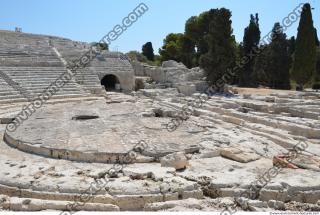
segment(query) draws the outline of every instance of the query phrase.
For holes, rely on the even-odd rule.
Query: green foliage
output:
[[[318,46],[319,48],[320,42],[318,38],[317,31],[317,30],[318,29],[314,28],[315,32],[315,38],[316,46]]]
[[[271,84],[271,79],[272,79],[270,71],[270,63],[271,49],[269,44],[266,44],[262,46],[259,48],[263,50],[263,52],[257,56],[254,62],[254,64],[253,69],[256,75],[257,81],[257,85],[266,86],[270,86]]]
[[[126,54],[130,59],[134,61],[137,61],[145,63],[149,60],[144,56],[144,55],[136,51],[131,51]]]
[[[283,33],[283,30],[280,24],[281,23],[275,23],[275,24],[272,30],[272,41],[270,45],[270,56],[268,62],[269,66],[268,67],[270,74],[270,85],[268,85],[272,88],[279,89],[290,89],[290,73],[289,75],[290,56],[288,50],[288,44],[286,38],[286,34]]]
[[[150,61],[154,61],[154,52],[153,47],[151,42],[148,42],[142,46],[142,54]]]
[[[160,56],[159,55],[155,55],[154,60],[155,61],[149,61],[142,53],[135,51],[131,51],[126,54],[130,59],[134,61],[138,61],[142,63],[145,63],[149,65],[156,66],[160,66],[161,64]]]
[[[320,47],[318,47],[317,52],[317,57],[316,72],[314,79],[313,85],[312,88],[315,89],[319,90],[320,88]]]
[[[181,62],[190,68],[193,66],[194,48],[194,43],[188,38],[183,34],[179,33],[177,34],[171,33],[165,38],[164,43],[162,47],[159,51],[161,58],[162,61],[170,60],[174,60],[180,62]]]
[[[209,26],[208,34],[205,37],[205,39],[209,49],[207,53],[201,56],[200,61],[200,66],[204,69],[206,74],[206,78],[209,84],[216,86],[222,90],[224,86],[223,84],[217,86],[217,83],[229,69],[235,65],[235,56],[236,58],[235,49],[235,43],[233,35],[232,37],[231,18],[231,12],[224,8],[219,9],[210,10],[211,20]]]
[[[155,55],[155,59],[154,60],[151,64],[151,65],[160,66],[161,66],[162,61],[161,60],[161,56],[159,55]]]
[[[187,37],[197,45],[198,45],[198,41],[204,36],[200,33],[200,31],[198,23],[199,18],[196,16],[192,16],[186,21],[185,28],[185,36]]]
[[[243,66],[240,72],[233,77],[228,79],[229,83],[237,83],[241,86],[246,87],[256,87],[260,85],[281,89],[290,89],[290,82],[295,84],[300,88],[312,80],[312,76],[315,84],[320,84],[319,59],[318,53],[318,62],[316,71],[316,45],[319,46],[319,43],[316,30],[313,26],[310,4],[305,4],[303,8],[299,25],[297,38],[293,37],[287,40],[282,28],[279,23],[275,24],[272,31],[272,40],[270,44],[259,46],[261,34],[259,26],[259,19],[258,14],[250,15],[250,24],[244,29],[243,43],[237,44],[232,34],[231,21],[231,12],[225,8],[219,9],[212,9],[202,13],[198,16],[192,16],[186,21],[184,34],[180,33],[174,33],[168,34],[164,40],[163,47],[159,49],[160,57],[157,61],[173,60],[184,63],[188,67],[200,66],[205,70],[207,80],[210,84],[214,84],[223,77],[228,69],[235,65],[235,61],[240,62],[245,56],[251,60]],[[290,67],[291,69],[291,75],[293,80],[290,80]],[[256,53],[260,49],[259,54]]]
[[[92,46],[97,47],[98,47],[102,50],[109,50],[108,44],[104,43],[100,43],[95,42],[91,43]]]
[[[202,13],[198,16],[194,16],[189,18],[186,23],[185,26],[185,36],[191,40],[194,45],[193,52],[194,50],[193,57],[194,66],[199,66],[199,60],[202,55],[206,54],[209,50],[209,45],[207,42],[207,37],[209,33],[210,24],[214,18],[216,9],[212,9],[210,10]]]
[[[180,61],[189,68],[192,68],[194,65],[194,61],[193,61],[195,54],[195,45],[189,38],[184,35],[178,41],[178,47],[180,48],[179,52],[180,57]]]
[[[300,89],[303,89],[304,85],[310,81],[316,70],[316,49],[315,32],[313,24],[312,16],[311,11],[310,4],[305,4],[302,11],[298,29],[298,33],[296,41],[296,45],[294,57],[292,73],[292,77],[296,82],[299,86]]]
[[[179,59],[179,51],[178,40],[184,35],[182,34],[178,34],[170,33],[172,34],[168,34],[164,40],[164,43],[162,47],[159,51],[160,54],[162,58],[162,61],[170,60],[174,60],[178,61]]]
[[[260,35],[261,33],[259,27],[259,18],[257,13],[254,17],[251,13],[249,26],[245,28],[244,32],[243,45],[243,56],[251,56],[252,52],[254,48],[258,48],[258,46],[260,39]],[[245,87],[256,87],[257,85],[257,74],[253,71],[255,57],[252,57],[250,61],[244,65],[239,78],[239,85]]]
[[[211,21],[212,21],[214,10],[212,9],[208,11],[202,13],[198,16],[194,16],[188,19],[185,26],[185,35],[194,43],[197,50],[196,56],[198,60],[200,56],[207,53],[208,51],[208,46],[206,38],[205,38],[209,32],[209,26]]]
[[[293,55],[295,51],[295,45],[296,41],[294,36],[292,36],[288,41],[288,45],[289,51],[288,49],[290,56],[294,56]]]
[[[293,36],[287,41],[288,45],[288,52],[290,57],[289,60],[289,68],[290,80],[291,78],[291,73],[293,65],[294,51],[295,53],[295,46],[296,40],[294,36]],[[293,87],[292,83],[291,85],[291,89]]]
[[[272,39],[270,44],[266,44],[259,47],[261,51],[259,55],[255,57],[253,69],[257,79],[257,85],[267,86],[271,88],[280,89],[291,89],[290,71],[291,63],[292,63],[291,56],[293,55],[295,48],[295,38],[291,37],[288,41],[279,22],[275,24],[272,30],[271,37]]]

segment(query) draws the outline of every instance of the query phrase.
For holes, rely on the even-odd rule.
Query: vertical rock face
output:
[[[195,82],[204,80],[204,76],[203,71],[198,67],[194,67],[196,68],[189,69],[184,65],[181,63],[176,62],[176,61],[171,60],[169,61],[164,61],[161,67],[153,66],[148,65],[137,61],[132,61],[131,63],[133,67],[135,75],[138,76],[147,76],[151,77],[154,81],[164,83],[168,82],[172,83]]]
[[[50,36],[30,34],[0,30],[0,69],[1,73],[0,84],[0,101],[7,102],[8,101],[13,102],[24,101],[29,98],[34,98],[41,94],[47,87],[54,83],[63,74],[68,74],[67,65],[73,60],[77,60],[90,49],[90,45],[86,43],[72,41],[68,39]],[[91,95],[101,95],[104,90],[101,84],[101,80],[107,75],[114,75],[118,80],[121,90],[126,91],[134,90],[134,72],[132,67],[128,60],[124,59],[120,59],[121,53],[104,52],[93,60],[88,67],[80,70],[67,82],[63,88],[60,88],[54,97],[61,98],[69,98],[86,96]]]
[[[204,79],[204,75],[203,70],[198,67],[189,69],[184,65],[175,61],[172,60],[168,61],[164,61],[161,67],[152,66],[142,63],[135,61],[132,62],[132,67],[133,65],[135,76],[144,76],[151,77],[154,82],[161,84],[165,84],[171,87],[174,87],[178,89],[180,93],[182,93],[185,95],[190,96],[197,91],[203,91],[206,89],[207,85]]]

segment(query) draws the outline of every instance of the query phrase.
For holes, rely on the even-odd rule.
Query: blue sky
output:
[[[237,41],[242,41],[244,28],[248,25],[250,13],[259,13],[260,19],[260,27],[263,35],[269,32],[275,22],[280,21],[285,17],[298,5],[303,2],[308,2],[314,7],[313,14],[314,23],[320,37],[320,0],[303,1],[297,0],[160,0],[116,0],[112,1],[102,0],[33,0],[2,0],[0,10],[0,29],[12,30],[16,27],[21,27],[23,32],[60,36],[80,41],[91,42],[99,40],[116,25],[121,23],[123,18],[127,16],[134,8],[142,2],[149,6],[149,11],[147,12],[115,41],[110,46],[110,50],[119,50],[125,52],[132,50],[141,50],[141,46],[146,42],[151,41],[156,52],[162,45],[163,40],[168,33],[176,33],[183,32],[185,22],[189,17],[210,9],[224,7],[232,10],[232,25]],[[288,36],[296,35],[298,22],[289,28],[286,32]]]

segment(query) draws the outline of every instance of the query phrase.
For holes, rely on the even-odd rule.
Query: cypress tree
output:
[[[318,90],[320,89],[320,49],[318,46],[317,53],[317,57],[316,72],[312,88]]]
[[[308,83],[312,78],[313,74],[315,77],[316,65],[316,51],[315,32],[312,17],[310,4],[306,3],[303,7],[299,24],[294,57],[292,73],[292,77],[296,82],[300,90],[303,90],[304,85]]]
[[[208,83],[217,87],[216,90],[221,91],[226,83],[226,81],[222,81],[223,76],[225,75],[229,68],[235,65],[235,40],[232,35],[231,18],[231,12],[224,8],[209,11],[213,14],[210,24],[209,32],[206,37],[206,41],[209,47],[208,53],[201,56],[200,61],[200,66],[205,70],[206,78]]]
[[[268,69],[269,69],[271,81],[270,79],[270,86],[271,88],[280,89],[290,89],[290,77],[289,73],[290,65],[290,58],[288,50],[288,44],[286,38],[286,34],[283,33],[283,30],[280,24],[281,23],[275,23],[275,24],[272,30],[272,40],[270,46],[270,55],[268,63],[269,63]]]
[[[270,83],[272,82],[270,70],[269,68],[270,64],[270,58],[271,54],[270,53],[271,51],[270,44],[266,44],[260,47],[260,48],[264,50],[255,58],[254,64],[254,68],[253,68],[257,78],[257,84],[260,85],[265,86],[269,86],[273,85]]]
[[[317,33],[317,29],[315,27],[314,31],[315,29],[315,38],[316,46],[319,46],[320,44]]]
[[[290,64],[290,68],[294,67],[293,66],[293,58],[295,50],[295,45],[296,41],[294,36],[292,36],[288,41],[288,50],[290,58],[289,59],[290,63],[288,64]]]
[[[148,60],[153,61],[154,61],[154,52],[153,47],[151,42],[147,42],[147,43],[143,45],[142,50],[142,54],[146,57],[147,57]]]
[[[195,46],[194,42],[183,34],[180,33],[176,34],[172,33],[168,35],[167,36],[162,47],[159,51],[159,52],[161,56],[161,61],[171,60],[175,60],[176,61],[181,62],[189,68],[191,68],[195,65],[196,65],[194,61],[195,55]]]
[[[243,55],[246,56],[250,57],[250,61],[245,65],[244,66],[241,72],[239,80],[239,85],[245,87],[256,87],[257,85],[257,78],[255,73],[254,72],[254,61],[255,57],[252,57],[252,53],[253,49],[258,47],[259,42],[261,33],[259,27],[259,18],[257,13],[255,16],[251,14],[250,18],[250,22],[249,27],[245,28],[243,42],[243,51],[244,51]]]
[[[295,45],[296,41],[294,36],[293,36],[288,40],[289,48],[289,53],[291,57],[294,53],[295,51]]]

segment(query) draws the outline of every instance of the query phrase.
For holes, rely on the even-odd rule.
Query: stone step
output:
[[[96,81],[90,80],[81,80],[77,79],[76,82],[78,83],[82,82],[80,83],[88,84],[97,85],[101,85],[100,80],[94,80]]]
[[[35,67],[23,66],[8,66],[10,67],[5,66],[1,66],[0,68],[1,70],[12,71],[50,71],[61,70],[65,70],[65,67],[63,66],[57,66],[47,67],[43,66],[45,67],[37,66],[39,67],[33,66]]]
[[[33,71],[50,70],[48,71],[55,70],[65,70],[65,68],[63,67],[48,67],[50,68],[46,67],[25,67],[21,66],[17,67],[6,67],[2,66],[1,65],[0,70],[17,71],[29,71],[27,70]]]
[[[89,94],[83,91],[81,92],[71,91],[67,92],[65,91],[59,91],[53,96],[57,95],[61,96],[68,95],[74,95],[81,96]],[[16,95],[2,95],[0,96],[0,100],[3,100],[25,98],[23,95],[19,94],[14,94]],[[27,95],[29,95],[29,98],[35,98],[42,94],[42,92],[28,92]]]
[[[84,76],[85,80],[94,81],[100,80],[97,74],[90,74],[78,75],[78,74],[74,76],[76,79],[83,79]]]
[[[41,59],[37,60],[33,59],[24,59],[26,60],[21,59],[13,60],[7,59],[1,60],[0,58],[0,66],[16,66],[14,67],[22,66],[26,66],[24,67],[31,66],[29,67],[35,66],[44,67],[49,66],[53,66],[57,67],[58,66],[62,66],[62,64],[61,62],[56,60],[54,61],[50,61],[46,59]]]
[[[63,69],[58,70],[44,71],[46,70],[38,71],[28,71],[24,70],[18,71],[12,71],[4,70],[0,69],[3,72],[11,76],[26,76],[35,75],[33,76],[40,75],[50,75],[61,74],[65,72],[67,71]]]
[[[45,81],[27,81],[29,82],[21,81],[14,81],[20,85],[18,86],[31,87],[43,87],[50,86],[50,84],[55,82],[55,79],[51,80]],[[76,82],[72,80],[65,85],[66,86],[75,86],[75,87],[79,85],[75,83]]]
[[[80,91],[82,92],[76,91],[59,91],[54,94],[55,95],[71,95],[69,94],[76,95],[84,95],[86,94],[85,91]],[[29,92],[30,96],[33,97],[37,97],[43,94],[43,92]]]
[[[51,82],[59,78],[61,76],[59,75],[55,76],[51,76],[33,77],[22,77],[10,76],[14,81],[19,83],[20,82],[31,82],[29,83],[38,82]],[[97,78],[89,78],[83,77],[85,78],[80,78],[74,77],[75,80],[80,81],[96,83],[100,83],[100,80]]]
[[[22,97],[23,98],[10,99],[6,99],[0,100],[0,104],[7,104],[21,102],[27,102],[28,100],[27,99]]]
[[[17,79],[13,78],[12,80],[18,84],[20,84],[20,85],[25,83],[26,85],[35,84],[35,85],[38,84],[48,85],[48,86],[53,83],[57,81],[55,80],[58,80],[58,77],[52,77],[54,78],[38,79],[32,79],[34,80],[26,79]],[[71,79],[69,82],[70,83],[75,83],[75,81]]]
[[[81,85],[81,87],[86,88],[97,88],[101,89],[105,87],[101,85],[87,85],[83,84],[85,85]]]
[[[9,57],[3,58],[5,57],[0,57],[0,61],[8,61],[13,62],[17,61],[20,62],[20,61],[22,62],[33,61],[29,63],[32,63],[45,61],[50,62],[61,62],[58,59],[50,57],[45,57],[29,56],[24,56],[22,57],[13,57],[7,58]]]
[[[49,76],[44,77],[46,76],[38,77],[40,76],[36,77],[18,77],[10,76],[12,80],[13,80],[18,83],[25,83],[23,82],[27,81],[31,83],[34,82],[42,82],[51,83],[56,80],[61,76],[59,75],[57,76],[51,76],[47,77]]]
[[[17,94],[18,95],[0,95],[0,100],[9,99],[10,99],[25,98],[21,95]]]
[[[70,94],[77,95],[83,95],[85,94],[84,90],[80,91],[72,90],[64,91],[66,90],[60,90],[56,92],[55,95],[66,95]],[[35,91],[29,91],[27,92],[31,95],[29,96],[35,97],[39,95],[42,95],[43,93],[43,91],[39,90]]]
[[[89,73],[81,74],[83,73],[78,73],[74,76],[77,78],[81,79],[83,77],[88,78],[86,79],[99,80],[99,78],[98,74],[94,73]]]
[[[87,94],[67,94],[55,95],[50,99],[66,99],[71,98],[69,99],[74,98],[85,97],[89,96],[88,92]],[[4,99],[0,100],[0,104],[6,104],[22,102],[27,102],[29,101],[25,98],[21,97],[22,98],[8,99]],[[37,98],[36,96],[32,98]]]
[[[31,67],[33,66],[38,67],[42,66],[40,67],[53,67],[62,66],[64,65],[60,62],[50,63],[46,61],[40,62],[34,62],[34,63],[27,61],[29,62],[20,62],[14,61],[16,62],[2,62],[1,61],[0,66],[27,66]]]
[[[77,74],[76,75],[76,76],[80,76],[84,75],[90,77],[98,77],[98,73],[96,73],[96,72],[92,70],[86,71],[79,70]]]
[[[23,76],[21,77],[26,76],[38,76],[55,75],[60,75],[68,71],[64,70],[57,71],[59,70],[55,70],[53,71],[21,71],[15,72],[9,71],[11,72],[3,71],[7,74],[11,76],[18,76],[16,77]]]
[[[5,59],[12,60],[23,60],[32,58],[33,59],[38,60],[42,59],[46,59],[50,60],[55,61],[57,60],[56,56],[48,54],[49,53],[37,53],[19,54],[13,53],[8,55],[2,54],[0,52],[0,58],[1,60]],[[39,56],[40,55],[42,56]]]
[[[80,91],[61,91],[61,90],[57,92],[56,91],[55,95],[62,95],[60,96],[67,95],[85,95],[88,94],[83,91],[79,92]],[[25,98],[24,96],[18,93],[16,94],[4,94],[0,95],[0,100],[13,99]],[[42,92],[36,92],[30,91],[25,93],[31,97],[29,98],[34,98],[42,94]]]
[[[0,82],[0,89],[7,89],[11,90],[12,89],[12,85],[11,87],[7,82],[1,81]],[[1,77],[0,80],[2,80]]]
[[[57,92],[56,91],[55,95],[71,95],[69,94],[76,95],[86,95],[86,92],[84,91],[61,91],[61,90]],[[35,97],[43,94],[43,92],[31,92],[31,96],[32,94],[34,98]]]
[[[8,56],[13,56],[15,55],[16,57],[25,56],[31,55],[40,57],[45,56],[45,57],[47,56],[56,57],[52,51],[51,49],[34,49],[29,47],[25,48],[14,47],[12,50],[12,48],[6,52],[5,50],[1,50],[0,54],[4,56],[10,55]]]
[[[100,82],[99,75],[97,74],[93,74],[95,73],[89,74],[85,74],[77,73],[74,77],[77,79],[82,79],[83,77],[87,79],[85,80],[90,80],[94,81],[95,80],[99,80]]]
[[[3,85],[1,86],[0,84],[0,91],[3,92],[19,92],[19,90],[17,89],[19,86],[20,85],[14,86],[7,85]]]
[[[4,196],[2,197],[5,201],[1,203],[0,204],[4,210],[17,211],[32,211],[53,210],[64,211],[68,208],[67,207],[75,203],[73,201],[45,200],[41,199],[29,198],[24,198]],[[111,204],[95,203],[91,203],[87,202],[89,203],[82,204],[76,207],[75,206],[73,210],[71,208],[71,211],[77,210],[86,211],[120,211],[119,207],[115,205]]]
[[[20,84],[17,86],[21,86],[23,88],[35,89],[40,88],[44,88],[48,87],[53,83],[54,83],[55,80],[51,80],[53,81],[47,81],[30,83],[18,82]],[[80,86],[73,81],[70,81],[70,82],[64,85],[63,88],[75,88],[73,87],[78,88],[76,87]]]
[[[3,90],[1,87],[0,90],[0,96],[11,95],[19,95],[20,94],[19,91],[11,90]]]
[[[47,83],[40,84],[36,85],[20,84],[19,85],[21,88],[26,89],[33,90],[40,89],[44,89],[50,86],[52,84],[47,82]],[[71,84],[67,84],[62,87],[64,89],[79,89],[78,86],[78,85],[73,84],[69,83]]]
[[[102,86],[100,82],[89,82],[91,83],[87,82],[82,82],[84,83],[79,83],[80,86],[96,86],[103,87],[103,84]]]
[[[21,86],[21,90],[24,90],[28,92],[41,92],[48,88],[49,85],[45,85],[41,87],[34,87],[19,85]],[[60,91],[77,91],[75,92],[81,91],[81,88],[83,87],[71,86],[66,85],[65,87],[60,88],[59,87]],[[4,92],[11,93],[12,91],[10,90],[4,89],[3,91],[0,87],[0,92]],[[20,92],[20,90],[14,88],[13,87],[13,92]]]
[[[31,70],[33,69],[25,70],[27,69],[18,70],[14,69],[16,70],[1,69],[2,71],[7,72],[10,74],[15,74],[32,73],[40,74],[44,73],[42,74],[51,73],[49,72],[55,73],[61,71],[66,71],[66,69],[62,67],[58,69],[43,69]],[[50,68],[49,66],[48,68]]]
[[[213,112],[231,117],[238,120],[239,121],[245,121],[254,123],[258,123],[263,125],[272,127],[285,130],[292,134],[294,134],[308,138],[315,139],[320,139],[320,129],[314,128],[309,127],[303,124],[299,125],[292,123],[283,121],[279,119],[272,119],[264,117],[249,113],[242,113],[238,111],[228,109],[224,109],[220,107],[210,105],[210,102],[202,107],[206,109]]]
[[[51,77],[25,77],[21,78],[11,77],[12,79],[13,80],[18,83],[22,83],[26,81],[33,82],[33,81],[38,82],[51,83],[58,79],[61,76],[53,76]]]
[[[94,86],[84,86],[84,88],[83,86],[84,90],[97,90],[103,92],[106,90],[102,87]]]

